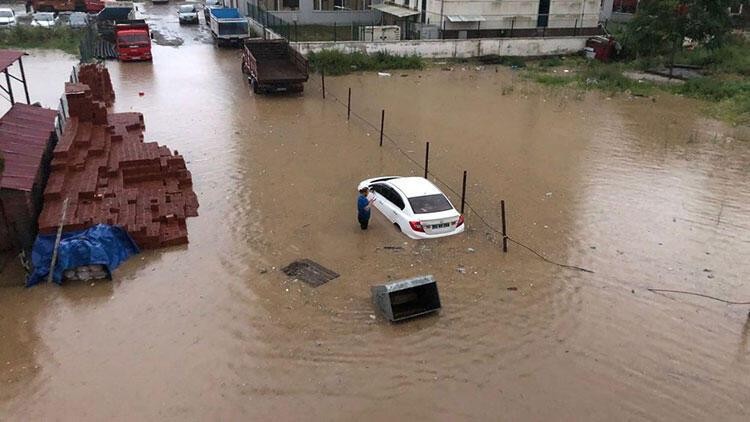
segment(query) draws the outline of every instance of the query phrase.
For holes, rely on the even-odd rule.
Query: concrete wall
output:
[[[430,40],[387,42],[363,42],[359,41],[341,42],[308,42],[292,43],[303,55],[327,49],[335,49],[346,53],[359,52],[370,54],[377,52],[386,52],[398,55],[418,55],[425,58],[466,58],[492,54],[507,56],[541,56],[576,53],[584,48],[587,37],[550,37],[546,38],[515,38],[455,40]]]
[[[366,23],[379,22],[381,18],[381,12],[374,10],[336,10],[332,11],[314,10],[314,0],[299,0],[299,10],[292,10],[268,11],[279,18],[291,23],[295,21],[299,24],[312,24],[333,25],[334,23],[344,25],[354,23]],[[248,15],[247,4],[257,5],[259,0],[240,0],[239,9],[243,15]],[[372,4],[378,4],[383,2],[383,0],[373,0]],[[260,1],[261,5],[264,3]]]

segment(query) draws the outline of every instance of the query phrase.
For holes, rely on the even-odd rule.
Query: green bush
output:
[[[14,27],[0,30],[0,48],[19,48],[24,49],[29,48],[58,49],[73,54],[78,54],[79,46],[83,34],[82,31],[72,29],[66,26],[58,26],[51,28],[33,27],[26,25],[18,25]]]
[[[746,76],[750,76],[750,43],[746,40],[738,38],[734,38],[729,42],[717,48],[700,47],[694,50],[681,52],[676,59],[676,63],[687,64],[705,67],[715,73],[734,73]]]
[[[376,71],[396,69],[421,69],[425,66],[423,60],[418,56],[400,56],[394,55],[384,52],[380,52],[370,55],[358,52],[349,54],[340,52],[336,50],[324,50],[318,53],[310,53],[308,56],[309,62],[314,70],[320,72],[321,70],[330,75],[340,75],[356,71]]]
[[[541,60],[538,63],[540,67],[557,67],[562,65],[563,61],[561,57],[557,56],[551,56],[553,57],[548,57]]]
[[[532,75],[532,79],[541,84],[551,86],[564,86],[570,84],[573,80],[572,78],[558,75],[543,73],[536,73]]]
[[[684,83],[673,88],[674,92],[690,97],[714,101],[719,101],[734,97],[743,96],[750,97],[750,81],[740,80],[723,80],[715,78],[704,77],[689,80]]]

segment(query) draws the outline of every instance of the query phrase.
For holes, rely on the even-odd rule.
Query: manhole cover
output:
[[[281,270],[289,277],[294,277],[303,281],[315,287],[317,287],[340,276],[339,274],[324,267],[319,264],[307,259],[301,259],[293,262]]]

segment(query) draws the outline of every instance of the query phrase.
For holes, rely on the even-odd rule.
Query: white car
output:
[[[13,10],[9,8],[0,8],[0,28],[5,27],[11,27],[16,25],[17,23],[15,14]]]
[[[465,229],[464,218],[453,206],[446,196],[430,181],[421,177],[405,177],[394,176],[368,179],[361,182],[358,186],[358,190],[368,186],[374,199],[373,205],[392,223],[403,233],[413,239],[426,239],[443,237],[462,233]]]
[[[50,12],[38,12],[33,14],[33,18],[31,24],[31,26],[39,27],[50,28],[54,27],[57,22],[57,18],[56,18],[54,13]]]
[[[179,7],[178,12],[178,19],[180,24],[185,23],[193,23],[197,24],[199,21],[198,12],[194,4],[184,4]]]

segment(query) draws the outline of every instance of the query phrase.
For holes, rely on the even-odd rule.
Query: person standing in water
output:
[[[359,195],[357,203],[358,213],[358,219],[360,226],[362,230],[367,230],[370,217],[370,207],[375,198],[368,199],[369,190],[366,186],[359,191],[360,195]]]

